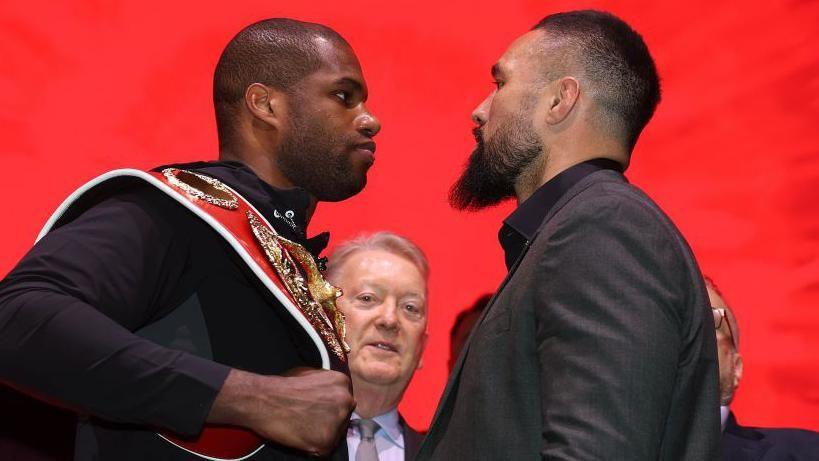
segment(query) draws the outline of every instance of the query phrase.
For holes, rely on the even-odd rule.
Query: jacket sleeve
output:
[[[227,375],[228,368],[190,354],[162,347],[131,333],[176,306],[186,284],[193,285],[186,268],[189,240],[168,214],[173,212],[169,199],[151,188],[144,186],[102,201],[69,223],[54,230],[41,239],[0,284],[0,381],[35,396],[112,421],[160,426],[182,434],[194,434],[200,430],[213,402]]]
[[[535,303],[537,351],[541,368],[542,424],[542,458],[550,460],[657,459],[675,384],[675,375],[681,350],[683,325],[687,321],[683,313],[686,273],[681,255],[670,231],[651,209],[634,199],[615,200],[605,196],[585,201],[566,215],[556,214],[544,230],[545,244],[536,250],[542,252],[536,276]]]

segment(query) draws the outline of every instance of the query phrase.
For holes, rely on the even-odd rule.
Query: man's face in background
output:
[[[708,286],[707,290],[712,309],[724,309],[725,315],[716,331],[716,338],[718,350],[720,393],[721,405],[730,405],[742,375],[742,358],[737,348],[735,334],[738,330],[733,314],[725,301],[712,287]]]

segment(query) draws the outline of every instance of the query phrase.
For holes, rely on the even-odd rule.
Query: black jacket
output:
[[[183,435],[198,433],[230,367],[266,374],[280,374],[296,366],[320,367],[319,353],[305,331],[268,292],[221,237],[196,216],[153,187],[134,179],[123,179],[94,190],[76,205],[22,260],[0,284],[0,379],[36,396],[44,396],[81,414],[76,437],[77,460],[167,460],[193,459],[155,435],[156,427]],[[309,198],[303,189],[277,190],[262,182],[247,166],[230,162],[184,164],[178,167],[199,171],[222,180],[250,201],[283,236],[318,251],[327,241],[308,241],[304,229]],[[271,444],[252,459],[302,459],[299,454]]]
[[[425,461],[476,460],[642,460],[713,461],[719,459],[719,412],[715,333],[703,280],[691,250],[673,224],[645,194],[629,184],[619,172],[607,170],[590,173],[565,192],[549,210],[534,237],[478,321],[453,370],[418,458]]]
[[[722,438],[723,456],[723,461],[819,461],[819,433],[811,431],[798,429],[742,427],[738,424],[732,412],[727,419]]]

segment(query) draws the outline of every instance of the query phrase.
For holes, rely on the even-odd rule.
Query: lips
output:
[[[398,349],[396,345],[388,342],[372,342],[367,344],[367,346],[370,346],[386,352],[391,352],[398,353]]]
[[[374,154],[376,150],[376,143],[371,141],[369,142],[362,143],[355,145],[356,148],[361,150],[368,151],[372,154]]]

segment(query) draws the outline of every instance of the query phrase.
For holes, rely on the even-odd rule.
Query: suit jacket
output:
[[[781,460],[796,461],[814,461],[819,460],[819,433],[797,429],[782,429],[743,427],[737,423],[732,412],[728,418],[722,438],[723,454],[723,461],[777,461]]]
[[[571,187],[550,210],[528,247],[512,268],[470,336],[454,368],[419,456],[418,460],[592,460],[715,460],[719,458],[719,409],[715,333],[704,284],[691,250],[673,224],[645,194],[630,185],[619,172],[604,170],[590,174]]]
[[[407,461],[413,461],[416,457],[419,449],[424,439],[424,435],[416,431],[407,424],[403,417],[400,417],[400,423],[403,430],[404,442],[404,452],[405,454],[404,459]]]

